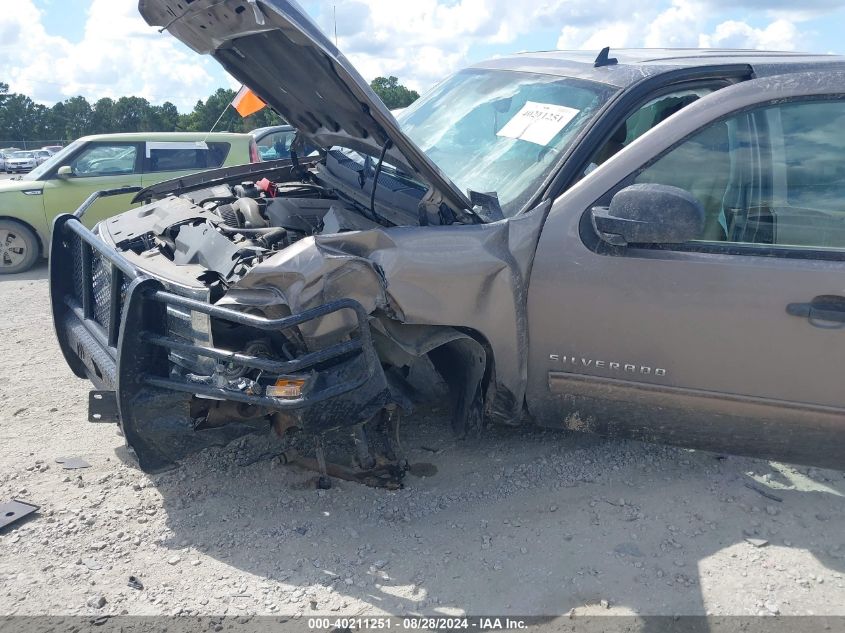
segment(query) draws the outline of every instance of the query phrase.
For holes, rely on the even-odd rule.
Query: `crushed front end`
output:
[[[115,242],[115,228],[90,231],[74,215],[63,215],[55,220],[50,262],[51,301],[55,328],[64,357],[76,375],[91,380],[97,388],[90,399],[90,421],[119,421],[127,442],[146,472],[167,470],[185,456],[211,445],[222,445],[242,435],[273,426],[281,435],[293,428],[318,438],[327,430],[348,426],[359,445],[369,429],[394,431],[397,401],[388,384],[373,345],[367,314],[357,301],[343,297],[294,314],[270,315],[255,307],[214,305],[216,274],[199,275],[189,266],[156,272],[156,261],[142,268],[138,263],[145,251],[128,247],[126,241]],[[389,445],[389,459],[381,459],[376,437],[374,455],[359,447],[357,465],[362,472],[385,466],[401,477],[401,456],[396,445]],[[306,343],[301,332],[315,322],[335,317],[345,324],[343,332],[319,343],[313,336]],[[127,237],[155,241],[155,227]],[[185,221],[177,232],[207,225],[202,221]]]
[[[161,471],[205,447],[225,444],[242,435],[271,428],[297,451],[282,458],[321,472],[322,481],[334,476],[374,485],[398,486],[406,466],[398,440],[398,417],[416,405],[448,406],[453,430],[461,437],[477,431],[487,422],[518,423],[521,418],[526,369],[525,276],[542,219],[542,211],[494,223],[414,225],[423,192],[398,171],[377,188],[386,203],[377,214],[358,186],[362,164],[334,148],[305,164],[287,160],[208,171],[160,183],[138,193],[141,205],[87,229],[75,215],[60,215],[54,223],[50,263],[51,298],[55,328],[64,356],[76,375],[94,382],[88,413],[92,421],[117,421],[144,471]]]

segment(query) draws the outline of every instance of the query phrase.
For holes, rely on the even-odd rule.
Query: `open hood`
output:
[[[442,202],[458,214],[472,207],[466,197],[400,129],[394,117],[357,71],[294,0],[139,0],[139,11],[149,25],[164,28],[196,52],[213,55],[231,75],[251,89],[299,131],[311,143],[324,148],[339,145],[377,156],[387,142],[392,143],[384,158],[389,163],[402,166],[430,187],[425,204],[437,207]]]

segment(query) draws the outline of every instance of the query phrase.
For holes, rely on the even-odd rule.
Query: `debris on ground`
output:
[[[85,557],[81,559],[81,563],[90,570],[94,571],[102,569],[103,565],[98,561],[94,559]]]
[[[107,603],[106,597],[101,594],[97,594],[91,597],[86,601],[87,606],[97,609],[103,608]]]
[[[0,504],[0,529],[20,520],[37,511],[40,507],[17,499]]]
[[[745,487],[750,489],[756,492],[762,496],[768,499],[778,502],[782,502],[783,498],[780,497],[751,482],[745,482]]]
[[[88,462],[78,457],[61,457],[54,460],[58,463],[61,464],[63,468],[68,470],[90,468],[91,466]]]

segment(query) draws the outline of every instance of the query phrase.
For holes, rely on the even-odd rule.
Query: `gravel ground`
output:
[[[256,437],[198,455],[173,472],[150,477],[138,470],[115,426],[86,422],[88,384],[74,377],[63,362],[52,334],[45,266],[28,274],[0,278],[0,447],[0,501],[19,498],[42,506],[37,514],[0,532],[0,614],[404,614],[408,613],[587,614],[845,614],[845,474],[632,442],[604,440],[576,434],[516,429],[494,429],[478,441],[454,441],[442,413],[427,410],[405,420],[403,440],[412,462],[433,464],[438,472],[426,478],[409,477],[405,490],[390,492],[339,481],[330,491],[315,491],[313,474],[259,458],[275,446],[273,437]],[[56,458],[82,456],[92,467],[65,471]],[[128,587],[128,576],[138,577],[144,589]],[[749,488],[749,484],[780,498],[776,502]]]

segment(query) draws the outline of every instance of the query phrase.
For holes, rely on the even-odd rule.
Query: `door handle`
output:
[[[791,303],[787,305],[786,311],[789,315],[807,318],[812,326],[828,329],[838,329],[845,326],[845,297],[836,295],[819,295],[807,303]]]

